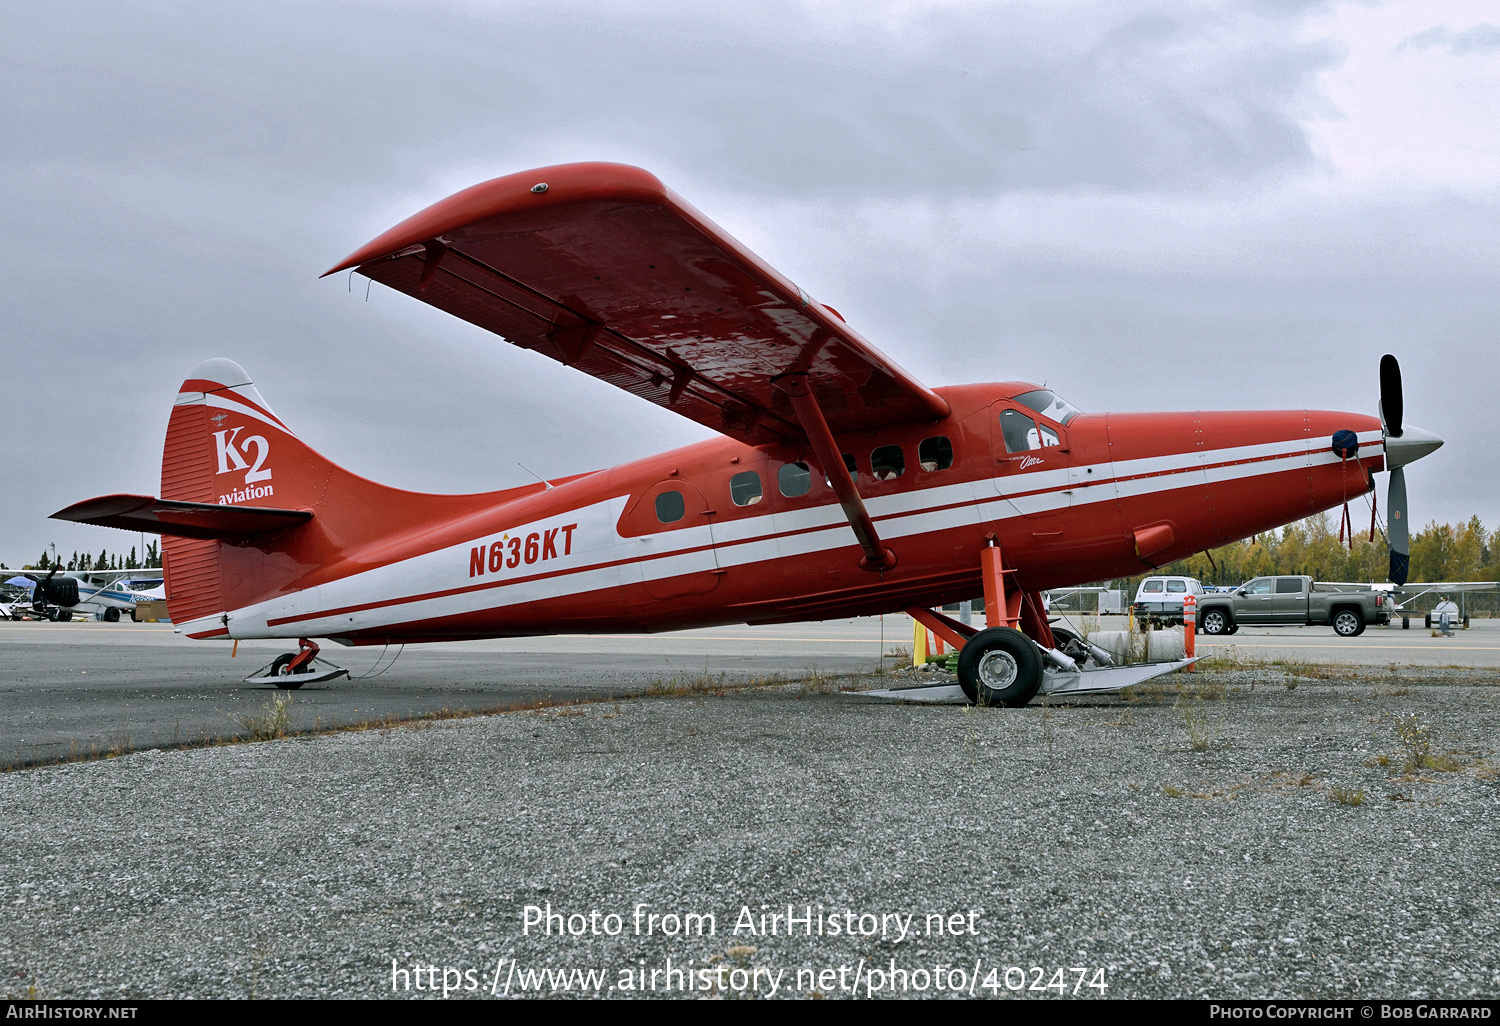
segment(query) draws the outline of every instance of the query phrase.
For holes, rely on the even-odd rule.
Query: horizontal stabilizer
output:
[[[50,515],[56,519],[155,534],[228,541],[244,540],[294,527],[311,519],[314,514],[305,510],[239,506],[159,499],[140,495],[109,495],[80,502]]]

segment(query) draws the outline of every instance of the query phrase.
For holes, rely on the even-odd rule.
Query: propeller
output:
[[[39,580],[33,578],[36,584],[33,594],[33,608],[40,609],[47,605],[48,597],[48,584],[59,570],[55,564],[46,577]]]
[[[1389,579],[1398,586],[1404,585],[1408,578],[1410,555],[1409,518],[1404,466],[1434,451],[1444,443],[1442,439],[1422,429],[1403,425],[1404,401],[1399,363],[1393,355],[1387,354],[1382,357],[1379,370],[1380,390],[1379,407],[1386,453],[1386,467],[1390,474],[1387,503],[1388,529]]]

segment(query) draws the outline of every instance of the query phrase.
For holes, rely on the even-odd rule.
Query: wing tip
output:
[[[637,166],[606,162],[582,162],[543,167],[519,172],[484,181],[439,200],[386,231],[319,276],[326,277],[422,243],[486,218],[503,214],[536,211],[577,202],[581,199],[613,199],[642,202],[662,202],[672,195],[655,175]]]

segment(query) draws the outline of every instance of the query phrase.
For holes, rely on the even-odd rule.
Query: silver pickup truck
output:
[[[1368,590],[1339,590],[1341,586],[1317,584],[1308,576],[1257,577],[1229,593],[1204,594],[1198,598],[1197,623],[1203,633],[1211,635],[1233,634],[1241,626],[1302,625],[1331,625],[1337,634],[1344,637],[1359,636],[1368,624],[1386,624],[1391,620],[1392,606],[1388,594]]]

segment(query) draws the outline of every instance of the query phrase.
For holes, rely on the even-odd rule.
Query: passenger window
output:
[[[1000,422],[1007,451],[1013,453],[1021,452],[1059,445],[1060,441],[1053,429],[1043,426],[1039,430],[1035,421],[1016,410],[1008,409],[1000,413]]]
[[[919,446],[919,465],[923,471],[931,472],[949,469],[953,463],[953,448],[949,438],[941,436],[936,436],[922,440]]]
[[[1180,580],[1171,580],[1167,582],[1167,593],[1185,593],[1187,590],[1185,582]]]
[[[731,479],[730,486],[731,500],[738,506],[748,506],[760,502],[763,495],[761,481],[758,473],[754,471],[746,471],[734,475]]]
[[[786,497],[798,497],[806,494],[811,490],[812,478],[808,465],[803,461],[782,465],[778,471],[778,484],[781,494]]]
[[[1247,594],[1256,595],[1267,595],[1271,594],[1271,579],[1257,579],[1249,584],[1246,589]]]
[[[848,473],[851,479],[857,479],[858,473],[855,459],[851,454],[843,453],[842,458]],[[832,483],[825,473],[825,483],[832,488]]]
[[[659,521],[664,524],[673,523],[681,520],[685,514],[685,503],[682,494],[675,490],[667,490],[657,496],[655,502],[656,513]]]
[[[871,458],[872,473],[876,480],[884,481],[896,479],[903,475],[905,467],[904,455],[900,447],[896,445],[889,445],[876,448],[872,453]]]
[[[1303,590],[1302,586],[1303,582],[1300,578],[1278,578],[1276,584],[1276,594],[1300,594]]]
[[[1143,586],[1144,593],[1161,593],[1164,589],[1164,583],[1160,580],[1147,580]]]

